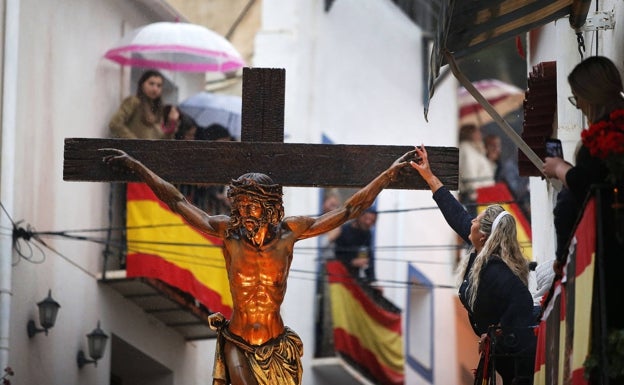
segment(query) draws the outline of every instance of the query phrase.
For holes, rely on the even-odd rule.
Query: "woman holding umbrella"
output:
[[[175,130],[163,130],[163,127],[170,127],[170,124],[163,125],[163,104],[161,99],[164,76],[159,72],[155,70],[148,70],[143,73],[138,82],[136,95],[127,97],[113,116],[109,124],[112,136],[116,138],[153,139],[168,139],[172,138]],[[166,120],[177,121],[178,117],[171,114],[178,110],[172,110]]]

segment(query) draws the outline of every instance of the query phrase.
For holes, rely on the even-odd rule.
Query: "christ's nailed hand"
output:
[[[103,152],[109,153],[103,157],[102,161],[113,168],[126,168],[127,170],[128,165],[127,161],[132,159],[127,153],[121,150],[112,148],[102,148],[97,150]]]

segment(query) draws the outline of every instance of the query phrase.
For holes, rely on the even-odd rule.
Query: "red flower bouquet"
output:
[[[604,160],[609,171],[609,181],[615,184],[624,180],[624,110],[615,110],[610,115],[608,121],[600,121],[593,124],[586,130],[581,133],[582,142],[589,150],[591,155]]]

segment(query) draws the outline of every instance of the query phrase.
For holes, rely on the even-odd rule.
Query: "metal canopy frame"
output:
[[[429,93],[428,98],[425,102],[425,117],[428,110],[429,102],[435,91],[435,79],[439,76],[440,68],[447,63],[448,53],[452,53],[454,59],[460,59],[491,45],[514,37],[555,20],[570,14],[574,4],[585,0],[488,0],[482,1],[444,0],[440,7],[430,60],[429,83]]]
[[[467,56],[491,45],[514,37],[572,13],[571,18],[572,26],[577,29],[585,22],[587,11],[586,0],[491,0],[483,1],[443,0],[439,11],[430,60],[428,91],[424,103],[424,114],[427,119],[430,101],[435,91],[436,81],[440,74],[440,68],[446,64],[457,79],[488,113],[503,131],[541,172],[544,162],[513,129],[463,74],[457,65],[456,60]],[[562,185],[560,181],[549,179],[558,191]]]

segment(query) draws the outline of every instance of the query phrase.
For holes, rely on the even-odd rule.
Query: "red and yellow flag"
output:
[[[584,385],[588,383],[584,376],[584,370],[583,363],[590,351],[591,319],[591,313],[596,246],[596,209],[595,200],[593,199],[587,203],[581,219],[575,231],[571,251],[568,256],[565,271],[566,278],[564,283],[557,281],[555,285],[554,292],[546,308],[538,330],[538,339],[534,381],[535,385],[541,385],[562,383],[576,385]]]
[[[232,302],[220,239],[209,236],[198,231],[185,222],[183,218],[169,210],[167,206],[158,199],[147,185],[142,183],[127,183],[127,190],[127,273],[127,277],[146,277],[158,279],[192,295],[212,312],[220,312],[229,318],[232,311]]]
[[[479,188],[477,190],[477,196],[478,212],[484,210],[487,205],[495,203],[501,204],[503,208],[514,216],[517,224],[517,231],[518,241],[521,245],[524,256],[529,260],[532,260],[532,236],[530,223],[520,208],[518,204],[514,202],[514,198],[505,183],[499,182],[492,186]]]
[[[392,311],[382,306],[367,294],[351,276],[342,263],[338,261],[328,261],[326,265],[329,279],[329,285],[334,335],[335,350],[374,379],[376,384],[391,385],[399,385],[404,383],[404,356],[401,323],[401,315],[399,310]]]

